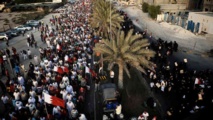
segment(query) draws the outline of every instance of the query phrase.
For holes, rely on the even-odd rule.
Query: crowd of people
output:
[[[24,119],[22,120],[33,119],[43,120],[48,119],[55,119],[62,120],[69,119],[76,120],[74,119],[87,120],[84,109],[85,95],[89,88],[88,81],[91,80],[90,76],[86,74],[92,66],[92,56],[93,52],[92,48],[94,44],[92,32],[88,23],[88,19],[91,10],[90,7],[80,2],[66,5],[64,9],[60,11],[60,15],[55,15],[53,14],[49,24],[41,22],[38,28],[41,42],[45,43],[47,48],[37,47],[37,40],[35,40],[33,33],[27,35],[27,43],[28,47],[36,47],[41,55],[33,57],[30,49],[22,50],[19,54],[14,46],[10,48],[12,49],[0,50],[0,61],[2,74],[7,77],[6,87],[11,99],[7,94],[3,94],[1,97],[6,109],[4,114],[0,119]],[[167,119],[181,119],[187,116],[187,115],[195,113],[209,105],[213,99],[211,94],[212,88],[210,79],[212,78],[212,71],[208,70],[200,71],[187,69],[187,59],[184,59],[183,62],[170,62],[168,57],[173,55],[173,52],[178,52],[178,44],[175,42],[169,42],[158,39],[157,43],[153,43],[150,47],[156,51],[156,55],[152,60],[157,66],[154,71],[147,70],[151,91],[161,94],[175,95],[178,100],[175,106],[170,106],[166,114]],[[64,106],[56,106],[45,103],[44,93],[54,96],[64,101]],[[15,71],[15,77],[11,78],[9,71],[4,66],[9,63],[9,60]],[[20,56],[24,60],[33,58],[35,60],[28,65],[29,69],[26,69],[22,62],[20,60]],[[145,110],[137,119],[149,119],[149,113]],[[111,70],[110,77],[112,82],[114,82],[114,72]],[[99,83],[98,77],[95,77],[96,81]],[[156,119],[155,115],[152,120]]]
[[[55,15],[53,14],[50,20],[51,26],[42,22],[38,28],[41,37],[41,41],[45,43],[48,46],[45,48],[39,47],[38,50],[40,54],[40,59],[37,55],[33,56],[30,50],[23,50],[18,54],[13,46],[12,53],[13,58],[12,66],[15,70],[15,76],[13,79],[6,70],[2,70],[3,75],[7,75],[6,87],[11,99],[7,94],[3,94],[1,97],[6,109],[4,114],[0,119],[21,119],[25,120],[30,119],[42,120],[49,119],[55,119],[62,120],[69,119],[76,120],[74,119],[87,120],[84,110],[85,94],[90,88],[87,81],[91,80],[90,75],[87,74],[92,64],[92,56],[93,52],[92,47],[92,32],[88,24],[88,18],[90,14],[90,7],[79,2],[66,5],[59,15]],[[58,98],[64,101],[64,105],[58,106],[46,103],[45,100],[44,93],[45,93]],[[5,64],[9,64],[7,58],[12,50],[6,49],[6,51],[1,51],[1,58],[0,56],[1,68],[4,68]],[[28,47],[33,47],[37,48],[37,43],[32,33],[27,35],[27,43]],[[26,59],[30,59],[34,58],[34,61],[31,61],[27,70],[19,59],[22,56],[24,60]]]
[[[190,69],[187,65],[189,61],[187,59],[183,59],[183,61],[177,62],[171,62],[169,58],[173,55],[173,52],[177,52],[178,50],[178,46],[176,42],[169,42],[169,43],[160,39],[156,42],[151,44],[151,48],[155,50],[156,52],[156,56],[151,60],[156,63],[157,68],[156,66],[155,71],[146,70],[150,74],[148,74],[147,78],[149,78],[150,87],[151,91],[152,91],[159,94],[165,94],[169,96],[173,96],[178,101],[173,101],[171,105],[172,106],[168,106],[168,109],[165,114],[166,114],[166,119],[167,119],[176,120],[174,119],[180,120],[205,108],[212,104],[213,97],[211,93],[212,91],[212,84],[211,80],[213,76],[212,77],[212,73],[211,69],[201,70],[196,70]]]

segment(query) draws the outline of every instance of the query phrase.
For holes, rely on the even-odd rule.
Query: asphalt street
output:
[[[40,33],[36,28],[36,31],[32,30],[27,32],[24,37],[21,35],[17,37],[12,38],[10,41],[9,45],[10,45],[9,49],[11,49],[12,46],[16,48],[18,53],[24,49],[26,50],[29,49],[32,51],[32,55],[38,55],[39,57],[39,53],[38,49],[40,47],[44,48],[48,46],[42,42],[40,38]],[[189,51],[184,51],[184,50],[183,48],[182,50],[180,45],[180,50],[178,52],[174,53],[172,57],[169,58],[172,63],[173,63],[176,61],[183,61],[184,57],[188,59],[188,66],[190,69],[203,70],[209,68],[209,69],[213,68],[213,58],[207,57],[208,56],[204,56],[200,53],[197,53],[194,51],[193,50]],[[92,91],[94,90],[94,85],[92,81],[90,81],[91,88],[88,94],[91,94],[86,97],[88,98],[86,104],[85,111],[88,111],[88,116],[90,116],[90,118],[94,118],[94,115],[97,115],[99,120],[101,117],[101,115],[96,113],[94,113],[94,102],[100,105],[100,100],[95,101],[94,97],[98,98],[99,94],[98,93],[94,94]],[[30,35],[31,31],[34,35],[35,39],[37,42],[38,48],[36,48],[28,47],[27,44],[27,36],[28,32]],[[23,58],[21,58],[21,64],[24,64],[26,69],[28,69],[28,66],[30,62],[33,62],[34,64],[34,60],[33,59],[29,60],[23,60]],[[50,14],[46,16],[41,20],[45,22],[44,23],[49,25],[50,26],[51,26],[49,20],[52,16],[53,14]],[[0,49],[4,49],[7,48],[5,41],[1,41],[0,45]],[[160,98],[163,96],[156,96],[159,97],[159,102],[164,105],[167,104],[165,100]],[[2,77],[0,74],[0,77],[1,81],[5,83],[6,81],[5,77]],[[96,107],[96,110],[100,111],[100,107]],[[11,75],[13,75],[13,73],[14,72],[10,71]],[[54,15],[58,15],[60,14],[55,13]],[[10,70],[9,64],[7,67]]]

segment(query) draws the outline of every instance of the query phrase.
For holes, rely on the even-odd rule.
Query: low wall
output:
[[[186,10],[187,8],[186,4],[160,4],[161,10],[165,12],[179,11]]]

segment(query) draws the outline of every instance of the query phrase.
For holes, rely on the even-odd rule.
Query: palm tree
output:
[[[94,0],[94,2],[92,12],[93,12],[89,20],[89,22],[92,28],[96,29],[97,34],[102,37],[105,38],[109,37],[110,32],[113,36],[114,32],[115,34],[118,28],[119,29],[121,28],[120,23],[124,21],[123,17],[118,13],[116,9],[112,7],[111,3],[103,0]]]
[[[109,71],[110,70],[113,68],[114,64],[117,64],[119,68],[118,85],[121,90],[123,87],[123,71],[125,71],[128,76],[131,77],[130,74],[129,70],[127,69],[127,65],[129,65],[144,73],[146,73],[145,68],[147,68],[153,70],[152,66],[154,66],[154,62],[153,64],[150,60],[151,57],[154,57],[155,53],[155,52],[149,49],[145,49],[149,46],[149,43],[147,39],[142,39],[142,36],[137,35],[133,35],[133,29],[131,29],[127,34],[126,36],[123,31],[118,31],[116,35],[117,36],[112,39],[113,40],[103,39],[101,43],[97,43],[94,48],[94,51],[103,54],[103,61],[105,61],[109,62],[108,67]]]

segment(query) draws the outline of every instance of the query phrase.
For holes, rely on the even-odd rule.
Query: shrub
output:
[[[148,8],[148,12],[151,18],[155,19],[156,17],[157,19],[157,14],[161,13],[160,12],[160,6],[158,6],[150,5]]]
[[[142,4],[142,11],[146,13],[148,12],[149,4],[145,2]]]

